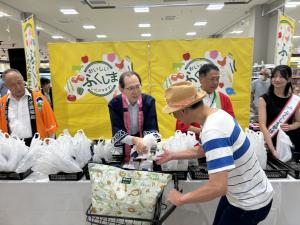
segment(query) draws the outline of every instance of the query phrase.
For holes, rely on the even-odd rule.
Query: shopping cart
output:
[[[167,206],[166,204],[162,203],[162,197],[163,193],[161,193],[156,203],[154,215],[152,219],[146,219],[127,217],[110,216],[104,215],[93,214],[92,209],[92,205],[90,205],[86,212],[86,220],[92,225],[162,225],[165,220],[171,215],[176,208],[177,207],[173,205]],[[178,185],[178,180],[175,176],[174,183],[174,185],[175,189],[179,190]],[[163,210],[163,214],[161,216],[161,214]]]

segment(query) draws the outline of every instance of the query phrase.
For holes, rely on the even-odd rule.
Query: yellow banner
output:
[[[234,39],[202,39],[187,41],[156,41],[151,43],[151,94],[156,98],[160,132],[162,133],[163,137],[168,137],[174,133],[175,127],[175,119],[171,116],[161,113],[161,109],[165,104],[163,87],[167,87],[174,83],[183,80],[188,80],[192,82],[199,88],[200,85],[197,72],[204,63],[214,63],[220,70],[220,81],[218,89],[229,96],[233,104],[235,116],[242,127],[248,127],[249,121],[250,103],[250,86],[251,76],[252,54],[253,38],[236,38]]]
[[[175,132],[175,119],[171,116],[162,113],[162,108],[165,104],[164,95],[164,89],[173,83],[182,80],[190,80],[199,88],[197,72],[203,63],[213,63],[219,67],[221,75],[219,89],[231,97],[236,117],[243,128],[248,126],[250,106],[250,89],[253,39],[247,38],[236,39],[203,39],[188,41],[170,41],[98,43],[67,43],[49,44],[49,50],[55,112],[60,128],[59,133],[66,127],[73,133],[79,129],[84,129],[89,138],[96,139],[102,136],[111,139],[111,128],[107,102],[115,95],[119,94],[118,85],[118,79],[121,73],[130,70],[136,71],[141,75],[144,93],[148,93],[155,97],[160,132],[165,139]]]
[[[107,42],[105,43],[69,43],[49,44],[50,65],[52,79],[54,107],[55,114],[60,128],[58,132],[59,134],[63,129],[68,128],[71,133],[75,133],[79,129],[83,129],[89,138],[96,139],[102,136],[107,138],[111,138],[111,124],[107,104],[113,96],[119,94],[118,83],[119,78],[122,73],[129,70],[134,70],[141,75],[142,83],[142,92],[148,92],[148,51],[147,42],[128,42],[124,43],[120,42]]]
[[[275,54],[275,65],[290,65],[290,61],[292,52],[292,39],[294,34],[295,26],[295,20],[289,17],[281,15],[279,15],[277,31],[276,43]]]
[[[39,70],[39,50],[38,39],[35,27],[34,19],[33,15],[22,21],[22,27],[24,46],[26,62],[27,78],[27,85],[29,89],[35,90],[39,90],[40,85]]]

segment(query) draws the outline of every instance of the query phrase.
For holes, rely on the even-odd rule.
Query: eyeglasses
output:
[[[219,82],[220,77],[218,76],[219,77],[208,78],[208,81],[211,82]]]
[[[141,84],[137,84],[139,85],[132,86],[125,88],[127,90],[131,92],[133,92],[135,90],[140,90],[141,88]]]

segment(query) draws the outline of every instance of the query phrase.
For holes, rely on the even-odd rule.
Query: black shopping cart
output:
[[[105,215],[93,214],[92,209],[92,205],[90,205],[86,212],[86,220],[92,225],[162,225],[165,220],[169,217],[176,208],[177,207],[173,205],[167,206],[166,204],[162,203],[162,197],[163,193],[161,193],[161,194],[158,198],[156,203],[154,215],[152,219],[145,219],[139,218],[125,217],[111,216]],[[174,180],[174,186],[178,191],[178,180],[176,177]]]

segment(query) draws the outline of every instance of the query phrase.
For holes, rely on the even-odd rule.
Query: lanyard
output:
[[[214,90],[214,93],[212,101],[210,105],[211,108],[212,106],[213,105],[216,98],[216,92]]]

